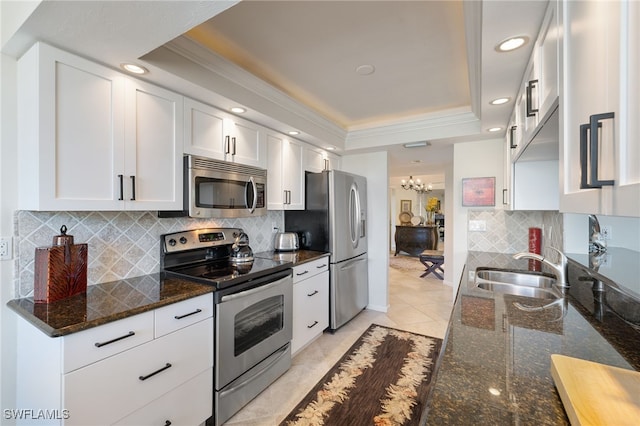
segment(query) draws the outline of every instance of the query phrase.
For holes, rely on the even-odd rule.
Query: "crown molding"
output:
[[[467,59],[469,84],[471,101],[471,109],[478,118],[481,119],[481,99],[482,77],[482,1],[465,1],[463,6],[466,40]]]
[[[350,131],[345,145],[346,150],[364,149],[379,146],[385,146],[399,144],[421,140],[426,140],[458,137],[476,134],[480,131],[481,123],[475,115],[466,108],[440,112],[432,115],[416,117],[399,122],[363,129]]]
[[[166,48],[192,62],[205,68],[216,75],[233,83],[286,111],[294,115],[300,120],[308,123],[311,128],[317,128],[332,135],[343,144],[348,132],[343,128],[323,117],[311,109],[300,103],[285,93],[260,79],[194,40],[184,35],[166,44]],[[273,115],[273,111],[259,111],[267,115]],[[287,123],[298,128],[302,126],[298,123]],[[255,106],[247,105],[252,108],[259,109]]]

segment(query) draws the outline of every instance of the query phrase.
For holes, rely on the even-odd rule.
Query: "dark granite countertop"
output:
[[[158,308],[214,291],[213,287],[189,281],[172,278],[164,278],[161,274],[157,273],[138,277],[89,286],[86,293],[80,294],[51,303],[34,303],[32,297],[12,300],[7,303],[9,307],[50,337],[57,337],[67,335]]]
[[[321,258],[330,255],[330,253],[308,250],[297,250],[285,252],[270,251],[255,253],[253,257],[292,262],[294,266]]]
[[[551,376],[551,354],[556,353],[623,368],[640,370],[640,328],[624,320],[612,311],[618,307],[591,288],[593,283],[577,263],[571,261],[569,272],[570,288],[565,298],[539,312],[525,312],[513,304],[542,307],[550,301],[490,292],[474,287],[474,273],[476,268],[486,266],[505,269],[527,270],[528,260],[515,260],[508,254],[469,252],[440,357],[437,361],[433,386],[421,424],[436,425],[458,425],[471,423],[481,425],[511,424],[562,425],[569,422]],[[634,303],[633,313],[638,308]]]

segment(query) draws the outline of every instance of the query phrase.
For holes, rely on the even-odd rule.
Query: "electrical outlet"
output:
[[[479,231],[483,232],[486,231],[486,221],[484,220],[469,220],[468,224],[469,230],[470,231]]]
[[[612,229],[610,225],[605,225],[601,227],[601,234],[604,240],[611,240],[612,236]]]
[[[12,238],[10,237],[0,237],[0,260],[8,260],[12,259]]]

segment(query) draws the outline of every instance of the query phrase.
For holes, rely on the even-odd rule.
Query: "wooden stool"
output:
[[[438,273],[438,270],[443,273],[444,273],[442,266],[444,263],[444,258],[443,251],[431,250],[425,250],[420,254],[419,259],[422,264],[427,268],[421,276],[422,278],[432,273],[441,280],[443,280],[443,276]]]

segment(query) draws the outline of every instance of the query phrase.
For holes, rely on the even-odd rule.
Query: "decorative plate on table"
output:
[[[419,225],[421,224],[423,220],[421,216],[413,216],[411,219],[411,224],[415,226]]]
[[[411,223],[411,219],[413,215],[411,212],[404,211],[399,214],[399,219],[402,225],[403,224],[409,224]]]

